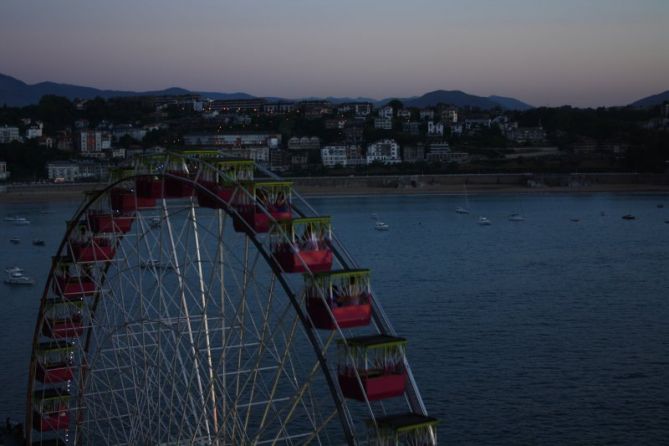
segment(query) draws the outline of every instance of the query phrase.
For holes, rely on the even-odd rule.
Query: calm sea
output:
[[[442,420],[439,433],[442,444],[513,445],[615,445],[667,444],[669,429],[669,223],[669,195],[594,194],[590,195],[542,195],[478,196],[469,198],[470,215],[455,214],[454,208],[466,205],[462,197],[358,197],[310,199],[316,210],[334,217],[335,231],[362,266],[372,268],[374,289],[398,332],[409,339],[409,358],[429,412]],[[39,282],[34,288],[10,288],[0,283],[0,338],[3,342],[0,372],[0,415],[22,419],[30,346],[39,298],[53,253],[78,202],[38,204],[0,204],[0,217],[15,213],[30,218],[32,225],[20,227],[1,221],[0,268],[18,264]],[[387,232],[374,231],[373,212],[391,227]],[[508,222],[508,214],[520,212],[526,221]],[[477,223],[479,214],[490,218],[492,225],[483,227]],[[33,237],[46,240],[46,247],[31,246]],[[638,218],[630,222],[620,218],[629,212]],[[14,246],[8,239],[18,235],[23,242]]]

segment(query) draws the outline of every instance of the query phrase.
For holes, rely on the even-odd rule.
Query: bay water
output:
[[[588,194],[568,195],[482,195],[469,197],[470,214],[456,214],[455,208],[467,205],[461,196],[322,197],[308,200],[323,215],[332,215],[335,232],[361,266],[372,269],[373,289],[399,334],[409,339],[408,356],[428,411],[440,419],[440,444],[523,445],[666,444],[669,433],[669,228],[669,195],[652,194]],[[0,283],[0,338],[2,342],[0,370],[0,415],[23,419],[31,341],[41,293],[54,253],[78,202],[0,204],[0,218],[15,214],[29,218],[33,224],[21,227],[0,220],[0,268],[18,265],[38,281],[34,287],[11,287]],[[390,231],[375,231],[375,217],[389,225]],[[510,213],[519,213],[526,219],[520,223],[507,220]],[[477,224],[480,215],[493,221],[488,227]],[[45,239],[45,247],[32,246],[33,238]],[[10,244],[11,237],[20,237],[21,244]],[[633,214],[636,220],[622,220],[624,214]]]

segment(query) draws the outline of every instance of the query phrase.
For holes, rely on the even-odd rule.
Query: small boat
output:
[[[631,214],[627,214],[623,216],[622,215],[622,219],[627,220],[634,220],[637,218],[633,215]]]
[[[462,207],[457,207],[455,210],[456,213],[461,214],[468,214],[471,212],[467,209]]]
[[[661,204],[657,204],[657,208],[664,208],[664,204],[660,203]]]
[[[151,228],[157,228],[161,226],[162,219],[160,217],[156,216],[155,216],[150,219],[149,224]]]
[[[41,239],[33,239],[32,244],[35,246],[45,246],[45,241]]]
[[[29,225],[31,224],[30,220],[29,220],[24,217],[16,217],[14,221],[13,222],[15,226]]]
[[[377,221],[374,227],[377,231],[388,231],[389,229],[389,225],[381,221]]]
[[[19,244],[20,242],[20,238],[16,237],[14,237],[10,239],[10,242],[14,244]]]
[[[9,274],[12,274],[17,273],[21,274],[25,271],[23,269],[17,266],[11,266],[13,267],[9,267],[5,268],[5,272]]]
[[[10,285],[35,285],[35,280],[31,278],[26,276],[19,272],[9,274],[9,277],[4,280],[4,283]]]
[[[480,225],[487,226],[492,224],[492,222],[487,218],[482,216],[482,217],[479,218],[478,223]]]
[[[508,218],[509,221],[516,222],[521,222],[525,220],[523,216],[519,214],[515,213],[513,214],[511,214]]]
[[[581,220],[577,218],[571,218],[570,221],[574,222],[578,222]]]

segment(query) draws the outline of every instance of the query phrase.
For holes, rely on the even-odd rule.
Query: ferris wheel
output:
[[[437,420],[427,414],[405,354],[411,344],[393,330],[371,286],[372,272],[357,265],[332,233],[330,217],[318,215],[286,182],[247,160],[222,159],[216,151],[192,151],[143,157],[114,172],[106,188],[89,193],[69,223],[55,257],[39,307],[30,362],[26,415],[26,443],[41,445],[171,445],[320,444],[435,445]]]

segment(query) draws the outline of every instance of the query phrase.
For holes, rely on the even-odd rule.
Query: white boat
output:
[[[9,277],[4,280],[4,283],[10,285],[35,285],[35,280],[31,278],[26,276],[19,272],[9,274]]]
[[[24,271],[23,269],[17,266],[11,266],[13,267],[9,267],[5,268],[5,272],[9,274],[20,273],[21,275]]]
[[[17,226],[24,225],[29,225],[31,224],[30,220],[29,220],[24,217],[16,217],[13,222],[15,223],[13,224]]]
[[[20,238],[16,237],[14,237],[10,239],[10,242],[14,244],[19,244],[20,242]]]
[[[381,231],[385,231],[389,230],[389,225],[381,221],[377,221],[374,227],[376,230]]]
[[[523,216],[519,214],[515,213],[513,214],[511,214],[508,218],[509,221],[516,222],[521,222],[525,220]]]
[[[155,216],[150,219],[149,224],[151,228],[157,228],[161,226],[162,219],[160,217],[156,216]]]
[[[455,210],[456,213],[461,214],[470,214],[470,205],[468,197],[468,192],[467,185],[463,183],[465,202],[465,206],[458,206]]]
[[[491,225],[492,223],[488,218],[481,216],[478,221],[479,225],[488,226],[486,225]]]

